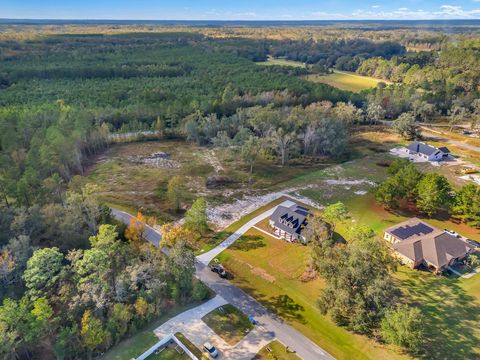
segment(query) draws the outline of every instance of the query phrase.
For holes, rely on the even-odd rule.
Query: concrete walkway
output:
[[[231,245],[254,225],[272,215],[278,206],[290,207],[296,204],[288,199],[280,204],[264,212],[246,223],[237,230],[225,240],[220,244],[216,247],[205,253],[196,257],[198,261],[205,265],[208,265],[212,259],[213,259]]]

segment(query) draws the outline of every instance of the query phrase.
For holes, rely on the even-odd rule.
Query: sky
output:
[[[143,20],[347,20],[363,20],[388,19],[409,20],[442,19],[480,19],[480,0],[391,0],[387,1],[365,0],[315,1],[307,0],[168,0],[12,0],[0,0],[0,18],[35,19],[90,19]]]

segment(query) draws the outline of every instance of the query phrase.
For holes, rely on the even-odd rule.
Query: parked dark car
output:
[[[225,270],[221,265],[212,265],[211,267],[211,271],[217,273],[220,277],[225,278],[229,275],[228,274]]]

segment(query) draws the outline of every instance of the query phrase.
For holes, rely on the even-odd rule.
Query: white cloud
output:
[[[421,9],[417,9],[415,10],[404,7],[402,7],[392,11],[379,11],[359,9],[352,12],[350,18],[361,20],[371,20],[382,19],[391,20],[396,19],[401,20],[405,19],[418,20],[443,19],[465,19],[480,18],[480,9],[464,10],[461,6],[445,4],[440,6],[438,11],[429,11]]]
[[[370,7],[375,8],[380,8],[380,5],[373,5]],[[479,0],[479,1],[480,1],[480,0]]]

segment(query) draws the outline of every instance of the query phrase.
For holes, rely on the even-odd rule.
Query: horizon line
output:
[[[0,17],[0,22],[3,21],[100,21],[104,22],[113,21],[126,21],[130,22],[141,21],[160,21],[165,22],[169,21],[176,22],[248,22],[310,22],[332,21],[339,22],[345,21],[349,22],[353,21],[355,22],[370,21],[400,21],[407,22],[430,21],[480,21],[480,18],[449,18],[401,19],[402,18],[394,19],[127,19],[117,18],[113,19],[103,18],[12,18],[6,17],[4,18]]]

